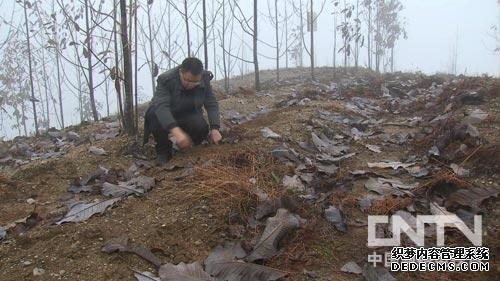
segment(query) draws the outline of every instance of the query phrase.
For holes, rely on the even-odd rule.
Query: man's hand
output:
[[[219,131],[218,129],[212,129],[209,134],[209,139],[211,143],[218,145],[222,138],[222,136]]]
[[[191,139],[190,138],[182,129],[178,127],[175,127],[170,130],[170,131],[176,140],[178,145],[181,150],[184,150],[190,147],[191,143]]]

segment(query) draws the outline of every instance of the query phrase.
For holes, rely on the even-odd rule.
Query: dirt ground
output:
[[[308,222],[304,226],[285,237],[280,254],[262,263],[289,273],[283,280],[364,280],[363,276],[342,272],[340,267],[352,260],[362,267],[372,249],[367,248],[367,214],[389,214],[406,207],[414,200],[389,197],[365,212],[360,210],[357,200],[369,193],[364,186],[366,178],[353,178],[349,172],[356,170],[368,170],[389,176],[396,176],[404,181],[415,180],[422,189],[435,188],[446,182],[454,183],[457,176],[450,176],[448,165],[455,161],[471,172],[471,176],[458,179],[467,189],[477,186],[496,187],[500,186],[500,141],[499,137],[500,113],[500,79],[481,77],[426,76],[419,74],[393,74],[381,76],[369,72],[339,71],[326,68],[317,70],[318,83],[309,81],[306,70],[296,69],[283,71],[281,83],[273,82],[273,72],[262,72],[263,90],[257,93],[251,90],[251,75],[232,79],[230,94],[222,94],[222,81],[215,82],[222,110],[224,143],[218,146],[203,145],[175,155],[169,164],[183,166],[177,170],[153,166],[140,167],[140,174],[156,178],[156,186],[144,196],[130,196],[112,208],[83,222],[54,225],[55,221],[69,211],[64,202],[68,196],[69,183],[76,177],[83,177],[100,166],[117,170],[125,170],[136,161],[133,151],[139,151],[153,161],[154,156],[152,143],[141,149],[131,145],[137,141],[124,135],[105,140],[84,142],[71,149],[64,156],[43,160],[34,160],[17,167],[5,165],[0,171],[0,226],[5,226],[36,212],[40,220],[27,230],[17,227],[7,232],[6,240],[0,243],[0,280],[135,280],[132,270],[156,272],[154,267],[137,256],[125,253],[106,254],[101,251],[104,242],[111,238],[127,236],[133,243],[147,246],[165,263],[203,261],[216,246],[230,240],[252,241],[262,230],[265,224],[252,219],[259,200],[249,191],[254,184],[274,197],[299,195],[282,187],[281,180],[285,175],[293,175],[295,167],[281,162],[271,156],[272,149],[283,143],[306,156],[299,143],[310,141],[312,131],[321,132],[330,137],[344,133],[346,125],[329,123],[318,117],[318,112],[325,111],[343,114],[351,118],[366,117],[348,106],[355,97],[368,99],[379,108],[370,117],[384,121],[369,128],[379,135],[409,134],[415,137],[398,144],[383,143],[377,138],[364,138],[360,141],[348,140],[350,152],[356,152],[354,156],[342,161],[335,176],[321,177],[311,183],[320,186],[326,196],[323,200],[310,203],[299,201],[293,210]],[[481,144],[464,155],[451,159],[429,160],[430,175],[416,179],[406,173],[389,169],[368,169],[367,162],[378,162],[385,159],[404,161],[413,155],[424,155],[439,138],[439,127],[423,137],[418,136],[429,121],[446,112],[452,113],[448,118],[464,118],[469,112],[478,108],[487,113],[487,119],[475,125],[480,133]],[[500,269],[499,256],[500,209],[497,200],[489,200],[483,208],[483,245],[490,248],[490,272],[475,273],[391,273],[399,280],[496,280]],[[382,84],[411,88],[426,89],[450,82],[438,99],[427,92],[418,93],[429,98],[411,100],[408,104],[392,103],[379,92]],[[347,219],[348,233],[338,232],[322,215],[325,201],[340,206]],[[484,101],[477,103],[460,103],[460,93],[478,89],[484,96]],[[106,121],[69,128],[83,136],[105,127]],[[469,245],[466,238],[448,229],[452,245]],[[98,190],[89,193],[72,195],[76,199],[86,200],[103,199]],[[281,139],[264,139],[260,131],[264,126],[281,135]],[[90,146],[99,146],[108,152],[107,157],[88,153]],[[424,122],[414,126],[400,125],[415,117],[421,117]],[[383,153],[377,153],[367,149],[364,144],[379,145]],[[34,277],[34,268],[43,269],[43,274]],[[240,122],[233,121],[235,112],[242,116]],[[327,88],[336,82],[337,89]],[[413,85],[401,86],[411,80]],[[388,87],[395,93],[397,87]]]

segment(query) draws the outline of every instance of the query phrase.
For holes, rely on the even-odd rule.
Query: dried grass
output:
[[[384,199],[375,201],[369,210],[369,214],[376,215],[386,215],[395,211],[400,210],[408,206],[412,203],[412,199],[408,197],[395,197],[391,195],[384,197]]]
[[[256,204],[257,197],[254,190],[256,186],[263,190],[271,197],[277,197],[283,192],[279,184],[273,181],[272,171],[281,175],[281,168],[271,157],[259,152],[249,150],[236,153],[232,155],[224,157],[219,157],[210,164],[205,166],[196,166],[194,175],[188,180],[187,184],[191,187],[186,192],[185,200],[193,205],[203,199],[209,199],[216,212],[220,215],[224,215],[230,210],[236,210],[245,218]],[[255,185],[249,181],[252,177],[256,179]]]

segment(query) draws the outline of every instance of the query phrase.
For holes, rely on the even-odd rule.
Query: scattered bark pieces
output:
[[[347,233],[347,225],[345,221],[345,216],[336,206],[332,205],[325,209],[324,211],[324,215],[325,219],[334,225],[337,230],[343,233]]]
[[[92,145],[89,149],[89,152],[95,155],[102,156],[107,155],[107,152],[102,148],[97,147],[93,146]]]
[[[79,202],[75,204],[71,207],[69,212],[60,220],[55,223],[59,225],[66,222],[79,222],[84,221],[88,219],[94,215],[99,213],[103,213],[107,208],[112,206],[123,198],[114,198],[96,203],[89,203]]]
[[[384,169],[387,168],[391,168],[395,170],[399,169],[400,167],[403,168],[407,168],[412,166],[416,164],[414,163],[404,163],[396,161],[384,161],[380,162],[368,162],[367,164],[369,168],[380,168]]]
[[[471,208],[474,213],[476,213],[481,210],[481,206],[485,200],[494,197],[498,197],[500,190],[500,186],[494,186],[490,187],[480,187],[468,189],[460,189],[450,195],[446,201],[445,205],[447,208],[451,207],[462,206]]]
[[[158,268],[161,266],[161,260],[148,249],[145,247],[140,245],[136,245],[130,244],[127,237],[119,237],[117,238],[113,238],[105,242],[101,250],[107,253],[120,252],[124,252],[133,253],[141,257],[150,262]]]
[[[371,264],[366,264],[364,265],[362,274],[366,281],[394,281],[398,280],[394,278],[385,267],[375,267]]]
[[[264,127],[261,131],[262,135],[264,138],[277,139],[281,138],[282,137],[278,134],[274,132],[269,128],[268,127]]]
[[[373,191],[379,194],[384,195],[393,194],[398,196],[409,195],[411,194],[411,190],[415,188],[419,183],[411,184],[403,184],[400,180],[396,179],[390,179],[384,178],[378,177],[380,178],[369,178],[365,184],[365,186],[368,190]]]
[[[159,270],[160,281],[213,281],[216,280],[205,272],[199,262],[194,262],[190,264],[186,264],[182,262],[177,265],[171,264],[170,263],[162,265]]]
[[[2,227],[0,227],[0,242],[2,242],[5,238],[7,234],[6,230]]]
[[[371,151],[376,153],[380,153],[382,152],[379,146],[375,145],[366,144],[365,147]]]
[[[218,280],[236,281],[253,280],[258,281],[277,280],[287,275],[286,272],[278,270],[268,267],[242,261],[241,259],[246,256],[246,253],[241,246],[240,243],[231,243],[227,242],[224,247],[220,246],[216,247],[204,261],[206,272],[213,276]]]
[[[354,261],[350,261],[342,266],[341,271],[349,273],[357,274],[361,274],[362,273],[362,269]]]
[[[450,165],[450,167],[457,176],[462,177],[468,177],[470,175],[470,171],[454,163]]]
[[[118,185],[105,182],[102,186],[102,191],[101,191],[104,196],[116,198],[117,197],[122,197],[134,194],[138,196],[142,195],[144,192],[144,190],[136,188],[134,185],[127,186],[125,185]]]
[[[420,166],[416,166],[405,168],[405,169],[408,173],[414,177],[419,178],[427,176],[429,174],[429,170],[427,168]]]
[[[348,147],[346,146],[338,145],[326,137],[327,136],[322,135],[321,138],[313,132],[311,135],[313,144],[314,144],[318,151],[329,154],[335,156],[340,156],[347,152]]]
[[[151,272],[142,272],[134,271],[134,276],[137,280],[138,281],[161,281],[159,277],[155,277]]]
[[[278,253],[278,246],[281,240],[285,235],[304,224],[304,220],[297,215],[289,212],[288,210],[282,208],[277,211],[276,216],[268,218],[264,231],[259,241],[250,254],[244,259],[251,262],[257,260],[266,259],[272,257]]]
[[[285,175],[283,178],[283,186],[288,189],[293,191],[297,191],[301,192],[305,190],[305,186],[304,185],[301,181],[298,175],[291,176]]]

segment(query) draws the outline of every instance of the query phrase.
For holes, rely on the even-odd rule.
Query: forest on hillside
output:
[[[2,131],[11,132],[11,136],[36,135],[53,127],[61,129],[70,124],[66,117],[70,111],[74,122],[93,121],[117,113],[125,130],[132,135],[137,132],[137,105],[148,100],[144,96],[150,97],[158,74],[179,64],[185,57],[196,56],[203,60],[205,67],[213,72],[216,80],[224,80],[224,92],[229,92],[228,78],[254,71],[254,89],[260,90],[259,61],[272,59],[276,73],[276,81],[280,81],[280,70],[292,67],[310,67],[310,78],[314,80],[315,59],[332,58],[330,65],[334,67],[365,67],[378,71],[394,71],[394,53],[398,40],[406,39],[405,22],[401,15],[403,4],[398,0],[315,1],[297,0],[251,1],[218,0],[118,1],[75,0],[27,1],[16,0],[14,4],[7,1],[2,5],[7,12],[3,17],[0,27],[2,68],[0,72],[0,115]],[[323,14],[328,16],[329,26],[334,32],[329,54],[315,52],[315,42],[324,40],[313,36],[318,28],[317,18]],[[262,29],[269,34],[263,37]]]

